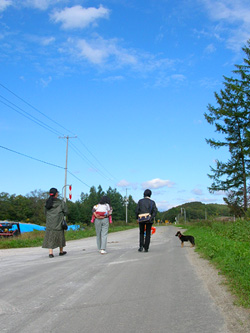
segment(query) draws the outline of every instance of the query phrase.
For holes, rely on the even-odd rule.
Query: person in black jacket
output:
[[[140,214],[142,214],[149,213],[151,216],[147,221],[139,222],[139,247],[138,251],[141,252],[143,251],[143,247],[145,252],[148,252],[149,246],[150,245],[151,229],[155,217],[157,212],[157,208],[155,203],[154,201],[150,199],[152,193],[151,190],[147,189],[144,192],[144,198],[139,200],[138,205],[137,203],[136,213],[137,221]],[[146,225],[146,233],[145,242],[144,239],[144,231]]]

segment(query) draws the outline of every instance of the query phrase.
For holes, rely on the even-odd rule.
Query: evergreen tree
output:
[[[230,213],[237,217],[241,217],[244,216],[245,210],[244,212],[243,205],[243,199],[242,190],[236,191],[232,191],[232,190],[227,192],[227,197],[223,198],[225,202],[228,206],[230,210]]]
[[[249,129],[250,131],[249,102],[250,87],[249,64],[249,57],[250,55],[249,48],[245,47],[243,50],[248,55],[248,59],[244,59],[246,66],[236,66],[237,70],[233,72],[241,77],[241,79],[224,77],[224,89],[214,95],[219,106],[215,107],[210,104],[208,106],[209,113],[205,113],[205,117],[209,124],[215,125],[216,131],[223,135],[223,141],[212,139],[206,139],[207,143],[214,148],[227,147],[231,158],[226,162],[216,160],[216,168],[211,167],[212,174],[208,176],[214,181],[209,189],[212,192],[221,190],[226,191],[230,190],[235,191],[242,189],[243,201],[243,210],[247,211],[247,180],[249,176],[250,168]]]

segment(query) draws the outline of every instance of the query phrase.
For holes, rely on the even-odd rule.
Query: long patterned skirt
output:
[[[45,248],[54,249],[58,247],[64,247],[66,244],[64,232],[64,230],[54,231],[56,230],[46,230],[45,233],[45,235],[43,243],[42,248]]]

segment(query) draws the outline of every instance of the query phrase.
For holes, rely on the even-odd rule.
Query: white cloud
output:
[[[193,193],[196,195],[200,195],[198,196],[203,195],[203,191],[200,189],[196,188],[192,190],[192,194]]]
[[[45,46],[50,45],[52,43],[54,43],[55,39],[54,37],[45,37],[41,39],[41,44]]]
[[[108,48],[104,46],[105,47],[101,47],[101,45],[92,45],[85,40],[81,39],[83,40],[78,40],[76,44],[77,49],[80,51],[79,56],[82,57],[86,58],[88,60],[92,63],[96,64],[100,64],[102,63],[108,58],[109,54]]]
[[[12,5],[12,0],[0,0],[0,12],[5,10],[8,6]]]
[[[142,183],[142,188],[145,189],[149,188],[150,189],[155,189],[159,188],[166,187],[170,188],[174,186],[174,183],[168,180],[162,180],[158,178]]]
[[[131,184],[129,182],[125,180],[122,180],[116,184],[118,185],[116,186],[121,187],[127,187]]]
[[[156,204],[158,210],[161,211],[166,211],[173,207],[174,206],[169,203],[170,202],[164,201],[157,201]]]
[[[205,49],[205,53],[208,54],[214,53],[216,50],[215,46],[213,44],[209,44]]]
[[[207,89],[214,89],[219,86],[221,85],[221,81],[217,80],[216,80],[213,78],[203,77],[205,78],[202,78],[199,82],[202,88],[203,87]]]
[[[49,6],[55,5],[56,4],[60,2],[67,1],[65,0],[22,0],[22,5],[26,7],[34,8],[42,10],[45,10],[49,8]]]
[[[218,200],[214,198],[210,198],[204,197],[201,201],[204,203],[213,203],[217,201]]]
[[[125,189],[126,187],[129,190],[134,189],[132,190],[137,190],[138,188],[138,184],[136,183],[131,183],[124,179],[122,180],[116,184],[117,186]]]
[[[115,82],[119,81],[124,80],[124,76],[118,75],[116,76],[112,76],[104,78],[102,81],[107,82]]]
[[[93,23],[96,23],[96,20],[102,18],[108,18],[109,14],[109,9],[105,8],[101,5],[97,8],[92,7],[86,8],[81,7],[83,6],[78,5],[70,8],[68,7],[63,10],[59,11],[55,11],[52,15],[51,13],[51,19],[56,23],[62,23],[62,27],[63,29],[67,29],[84,28]]]
[[[51,82],[52,81],[52,77],[50,76],[46,79],[41,78],[40,81],[43,87],[47,87]]]
[[[249,23],[250,21],[250,12],[249,1],[239,0],[238,1],[232,0],[217,0],[219,1],[211,0],[204,0],[204,2],[209,11],[210,16],[214,19],[217,20],[226,20],[230,22],[234,22],[236,21]]]
[[[164,75],[166,74],[162,74],[160,75],[159,75],[156,81],[155,86],[159,86],[164,87],[168,86],[170,84],[174,84],[178,85],[184,83],[186,80],[186,76],[185,76],[181,74],[175,74],[167,76]]]
[[[221,190],[219,191],[215,191],[213,194],[213,195],[218,196],[225,196],[226,194],[226,192]]]
[[[171,79],[177,81],[182,81],[186,80],[186,76],[185,76],[181,74],[173,74],[175,75],[171,75]]]
[[[249,38],[250,22],[250,11],[249,0],[237,0],[239,1],[231,0],[201,0],[207,8],[209,16],[211,17],[211,19],[218,22],[218,26],[215,27],[214,35],[218,37],[218,28],[219,26],[219,33],[223,34],[226,39],[227,47],[235,51],[239,51]],[[227,34],[230,37],[226,37]]]
[[[128,51],[120,47],[119,47],[117,39],[106,40],[100,37],[98,37],[89,41],[82,39],[74,40],[76,39],[68,39],[68,46],[71,52],[75,57],[87,59],[91,63],[100,65],[106,62],[110,59],[110,60],[114,60],[113,64],[117,64],[117,66],[130,65],[134,65],[138,62],[135,56],[130,54]]]

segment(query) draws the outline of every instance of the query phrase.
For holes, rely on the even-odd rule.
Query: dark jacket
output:
[[[65,202],[58,199],[56,199],[53,201],[53,205],[51,209],[47,210],[45,206],[46,225],[46,230],[62,230],[61,223],[65,215],[67,215],[68,211],[67,206]]]
[[[155,202],[149,198],[147,197],[144,198],[139,200],[139,201],[136,208],[136,217],[137,219],[139,214],[150,213],[151,215],[151,221],[149,222],[153,222],[153,221],[155,217],[157,212],[157,208]]]

